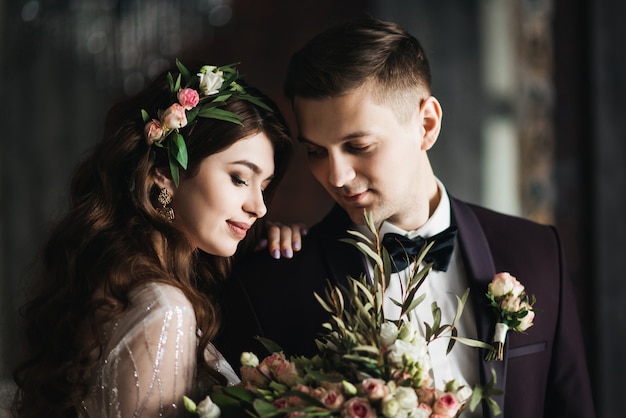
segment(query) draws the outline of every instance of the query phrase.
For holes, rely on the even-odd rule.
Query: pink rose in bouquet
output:
[[[374,418],[377,416],[375,412],[372,408],[367,399],[359,397],[354,397],[349,400],[345,405],[344,410],[344,416],[350,418]]]
[[[366,396],[368,400],[373,401],[382,399],[388,395],[388,389],[385,384],[385,380],[374,378],[366,378],[361,382],[360,386],[361,392]]]
[[[456,396],[450,393],[443,393],[437,399],[434,404],[433,409],[435,413],[450,417],[455,417],[459,410],[461,406],[456,397]]]
[[[276,380],[289,386],[295,386],[299,381],[298,372],[294,363],[289,361],[282,352],[275,352],[270,356],[265,358],[261,363],[259,367],[263,368],[265,366],[272,374],[276,379]]]

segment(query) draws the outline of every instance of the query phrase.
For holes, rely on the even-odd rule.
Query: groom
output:
[[[221,351],[237,366],[240,352],[260,349],[253,336],[260,335],[276,342],[290,355],[315,353],[314,339],[328,317],[313,297],[313,293],[323,294],[328,281],[336,285],[369,270],[368,264],[355,248],[340,241],[349,229],[363,229],[363,211],[372,212],[383,233],[392,232],[411,237],[418,235],[430,237],[454,225],[457,229],[452,255],[439,270],[434,270],[426,279],[426,295],[437,302],[445,319],[454,317],[457,298],[469,287],[470,297],[458,328],[460,335],[491,343],[496,320],[486,301],[487,285],[497,272],[510,272],[537,298],[535,324],[524,333],[508,333],[503,361],[485,361],[485,351],[457,345],[447,357],[444,348],[430,347],[436,384],[460,376],[466,384],[486,383],[495,369],[498,385],[506,394],[497,398],[505,418],[555,416],[590,418],[595,416],[572,287],[565,272],[561,245],[555,229],[468,204],[451,197],[432,171],[427,154],[438,138],[443,110],[430,89],[430,69],[420,42],[397,25],[372,19],[362,19],[337,26],[318,35],[292,57],[285,87],[298,121],[299,139],[306,149],[311,172],[337,203],[321,222],[310,229],[294,259],[273,260],[263,251],[239,262],[223,296],[223,332],[219,341]],[[430,302],[419,304],[421,322],[429,322]],[[393,275],[391,288],[399,288],[404,271]],[[492,416],[486,406],[472,416]]]

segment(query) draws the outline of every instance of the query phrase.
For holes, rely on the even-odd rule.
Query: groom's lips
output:
[[[342,193],[341,198],[347,203],[352,203],[350,204],[358,203],[362,202],[367,194],[367,190],[359,193],[343,194]]]

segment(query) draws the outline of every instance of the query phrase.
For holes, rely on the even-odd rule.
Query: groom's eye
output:
[[[313,158],[320,157],[324,154],[325,150],[324,148],[320,147],[315,147],[307,146],[306,149],[306,153],[308,157]]]
[[[349,152],[356,154],[363,153],[368,151],[371,149],[371,145],[369,144],[355,143],[351,143],[346,145],[346,147]]]

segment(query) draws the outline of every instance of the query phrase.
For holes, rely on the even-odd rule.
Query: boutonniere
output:
[[[506,272],[495,274],[492,281],[488,286],[487,296],[491,306],[496,314],[497,318],[493,341],[494,350],[490,351],[486,356],[486,360],[503,360],[503,355],[507,332],[510,330],[518,332],[523,332],[532,326],[535,315],[533,307],[535,300],[534,294],[531,298],[526,294],[524,286],[513,276]]]

